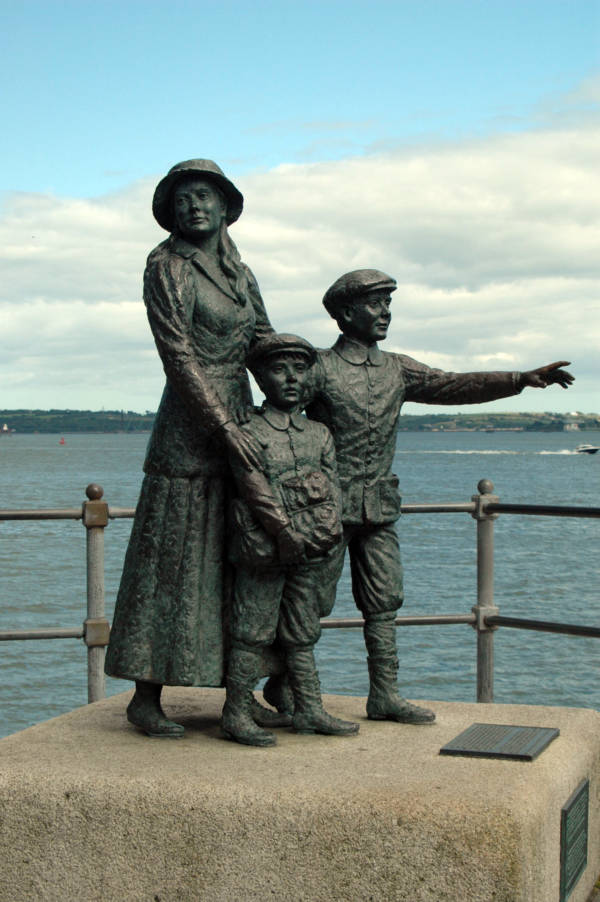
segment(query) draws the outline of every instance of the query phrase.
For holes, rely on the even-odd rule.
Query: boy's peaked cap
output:
[[[272,333],[256,343],[248,355],[247,362],[249,369],[253,370],[270,357],[282,353],[288,353],[301,354],[307,358],[310,364],[314,363],[316,356],[316,351],[312,344],[302,337],[293,334],[281,333]]]
[[[373,269],[362,269],[349,272],[338,278],[328,289],[323,298],[323,304],[332,317],[344,306],[355,301],[360,297],[367,293],[378,290],[394,291],[397,287],[397,281],[384,272]]]

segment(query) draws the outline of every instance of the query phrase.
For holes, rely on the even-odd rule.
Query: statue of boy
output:
[[[327,580],[334,579],[326,557],[341,540],[341,507],[333,441],[328,428],[301,415],[309,388],[316,351],[307,341],[294,335],[272,334],[256,344],[247,361],[267,400],[241,429],[251,441],[262,464],[262,471],[247,468],[233,455],[230,460],[240,497],[233,502],[230,556],[235,566],[234,597],[230,624],[231,643],[222,726],[227,738],[249,745],[266,746],[275,744],[275,735],[257,724],[252,716],[253,690],[261,674],[262,652],[276,640],[283,653],[293,697],[292,727],[296,732],[346,735],[358,732],[359,725],[332,717],[323,708],[313,649],[321,633],[319,593]],[[327,594],[335,594],[335,583],[330,584]]]
[[[391,471],[399,414],[404,401],[453,405],[483,402],[519,394],[525,386],[544,387],[555,382],[565,388],[573,382],[572,375],[559,368],[569,363],[560,361],[529,372],[488,372],[454,373],[433,369],[405,355],[381,351],[377,343],[386,337],[391,317],[391,293],[398,287],[394,279],[381,271],[368,269],[350,272],[340,277],[327,291],[322,302],[343,333],[331,349],[318,351],[315,396],[307,411],[309,417],[327,425],[333,435],[343,499],[343,539],[329,558],[330,575],[322,581],[324,587],[335,585],[341,574],[346,547],[349,551],[354,599],[365,620],[364,633],[368,657],[370,688],[367,704],[367,717],[416,724],[433,723],[434,712],[411,704],[399,695],[396,682],[398,667],[395,615],[403,600],[402,571],[398,541],[394,525],[400,514],[398,479]],[[265,698],[277,704],[284,694],[277,690],[277,677],[265,687]],[[336,596],[321,591],[321,617],[330,614]]]

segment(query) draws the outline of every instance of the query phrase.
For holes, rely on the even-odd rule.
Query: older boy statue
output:
[[[231,641],[222,724],[226,737],[246,745],[266,746],[275,744],[275,736],[255,722],[252,692],[261,674],[263,652],[277,639],[288,673],[293,699],[292,726],[296,732],[347,735],[358,732],[358,725],[330,716],[323,708],[313,648],[320,635],[319,594],[331,576],[327,555],[342,539],[341,504],[332,437],[325,425],[309,420],[301,413],[309,390],[316,351],[308,342],[298,336],[272,334],[255,345],[248,362],[267,400],[241,428],[255,447],[262,470],[245,468],[238,458],[232,457],[231,464],[240,496],[233,504],[229,554],[235,566],[234,596],[230,627]],[[335,594],[335,584],[330,584],[326,595]]]
[[[381,351],[377,342],[386,338],[390,320],[391,293],[398,287],[394,279],[381,271],[368,269],[354,271],[341,276],[325,293],[323,304],[343,332],[331,349],[318,351],[315,398],[307,410],[308,416],[328,426],[333,435],[343,499],[343,540],[329,558],[333,577],[324,586],[336,583],[341,573],[346,547],[350,556],[353,596],[365,620],[364,630],[370,680],[367,713],[370,719],[387,719],[403,723],[422,724],[434,722],[434,712],[414,705],[399,696],[396,682],[398,667],[395,615],[403,600],[402,573],[398,541],[394,525],[401,512],[397,477],[391,472],[399,416],[403,401],[454,405],[484,402],[518,394],[525,386],[542,387],[558,382],[564,389],[574,381],[572,375],[560,368],[568,363],[562,361],[527,372],[484,372],[454,373],[433,369],[405,355]],[[334,595],[320,592],[321,616],[329,615],[333,606]],[[273,679],[265,692],[266,699],[278,701]]]

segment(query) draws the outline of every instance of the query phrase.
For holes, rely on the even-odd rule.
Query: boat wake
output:
[[[469,455],[522,455],[526,454],[541,455],[552,455],[575,456],[579,453],[573,449],[549,450],[536,450],[538,451],[526,450],[521,451],[502,449],[471,449],[467,450],[457,449],[415,450],[398,448],[396,453],[410,455],[460,455],[464,456]]]
[[[564,449],[551,451],[543,450],[536,453],[543,455],[568,455],[570,456],[577,455],[577,451],[573,449]]]
[[[476,449],[471,449],[467,450],[457,449],[418,450],[402,449],[398,448],[396,453],[400,454],[415,455],[458,455],[462,456],[475,455],[516,455],[524,453],[520,451],[492,449],[494,450]]]

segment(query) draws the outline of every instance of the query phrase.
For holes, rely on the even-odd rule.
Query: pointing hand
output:
[[[521,381],[523,386],[545,388],[551,384],[560,384],[565,390],[574,382],[575,378],[572,374],[560,368],[570,365],[570,361],[558,361],[531,371],[521,373]]]

